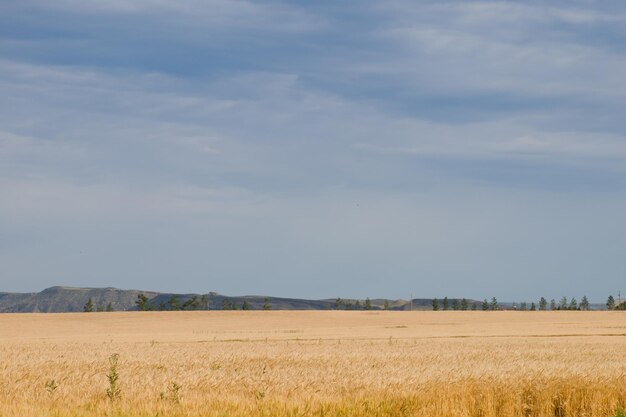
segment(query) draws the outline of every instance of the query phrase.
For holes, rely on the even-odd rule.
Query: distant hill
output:
[[[112,310],[127,310],[133,307],[138,295],[142,293],[151,298],[157,296],[157,292],[130,290],[122,290],[114,288],[80,288],[55,286],[44,290],[38,293],[0,293],[0,312],[81,312],[90,297],[95,307],[105,308],[110,303]]]
[[[147,304],[153,310],[170,309],[170,302],[174,296],[179,308],[188,303],[185,309],[198,309],[221,310],[225,308],[241,309],[245,300],[250,310],[261,310],[266,303],[274,310],[328,310],[336,308],[336,299],[316,300],[262,296],[226,296],[213,292],[206,294],[181,294],[134,290],[123,290],[115,288],[83,288],[55,286],[36,293],[14,293],[0,292],[0,313],[21,312],[81,312],[90,298],[94,306],[94,310],[104,310],[108,307],[115,311],[137,310],[136,302],[139,295],[143,294],[148,298]],[[387,300],[389,310],[410,310],[410,301],[404,300]],[[345,299],[340,302],[340,309],[352,309],[357,308],[357,300],[361,308],[364,308],[365,300]],[[412,304],[414,309],[430,309],[431,299],[415,299]],[[372,309],[383,309],[385,300],[381,299],[371,300]]]

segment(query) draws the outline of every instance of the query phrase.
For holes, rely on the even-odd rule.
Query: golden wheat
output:
[[[411,416],[523,417],[616,416],[626,405],[626,315],[618,312],[213,312],[181,312],[0,315],[0,417],[54,416],[58,417],[127,416]],[[121,398],[111,400],[107,395],[110,356],[119,353],[118,373]]]

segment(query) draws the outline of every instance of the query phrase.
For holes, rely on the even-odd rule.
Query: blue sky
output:
[[[128,0],[26,0],[0,4],[0,291],[36,291],[52,285],[103,286],[178,291],[315,297],[492,297],[514,301],[584,295],[600,302],[626,285],[626,205],[626,4],[617,1],[493,2],[464,1],[288,2]]]

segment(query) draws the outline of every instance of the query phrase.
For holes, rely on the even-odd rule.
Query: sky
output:
[[[586,296],[601,303],[609,294],[626,293],[626,82],[626,4],[622,1],[483,2],[462,0],[306,2],[215,0],[23,0],[0,2],[0,291],[38,291],[53,285],[131,288],[164,291],[323,298],[493,297],[514,301]]]

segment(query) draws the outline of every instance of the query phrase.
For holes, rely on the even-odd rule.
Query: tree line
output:
[[[361,300],[345,300],[339,297],[334,300],[334,310],[370,310],[374,309],[370,299],[368,298],[361,303]],[[384,300],[383,310],[389,309],[389,304],[387,300]]]
[[[563,310],[586,311],[590,309],[590,304],[587,297],[584,295],[579,303],[575,297],[569,299],[564,296],[557,302],[554,298],[549,301],[542,296],[537,303],[533,302],[529,303],[525,301],[520,303],[518,308],[516,304],[513,304],[512,309],[518,309],[522,311],[532,311]],[[450,300],[447,296],[440,300],[436,298],[432,300],[432,311],[447,310],[477,310],[488,311],[501,310],[502,307],[495,296],[490,300],[485,299],[481,302],[470,302],[466,299],[454,299]],[[606,304],[607,310],[626,310],[626,301],[620,299],[616,301],[611,294],[607,300]]]
[[[193,296],[181,303],[178,296],[173,295],[166,301],[162,300],[158,303],[148,300],[150,299],[143,293],[137,295],[137,299],[135,301],[135,305],[139,311],[173,311],[206,310],[210,310],[209,299],[207,295],[197,296]],[[240,307],[227,297],[222,300],[221,310],[250,310],[250,305],[245,298]],[[89,298],[83,308],[83,312],[115,311],[111,303],[104,308],[99,305],[95,306],[92,298]],[[262,307],[263,310],[270,310],[272,306],[269,298],[265,298]]]
[[[151,302],[145,294],[138,294],[135,304],[138,311],[169,311],[192,310],[210,310],[208,295],[194,296],[181,303],[177,295],[172,295],[167,302],[162,300],[158,304]],[[575,297],[569,298],[563,297],[557,302],[554,298],[549,301],[542,296],[537,302],[521,302],[518,309],[514,303],[513,309],[524,311],[571,310],[586,311],[590,309],[590,304],[587,297],[583,296],[579,303]],[[502,306],[498,303],[497,297],[493,297],[489,300],[485,299],[481,302],[471,301],[465,298],[460,299],[444,297],[443,299],[432,298],[432,311],[462,310],[460,311],[474,310],[490,311],[502,310]],[[358,300],[344,300],[338,297],[334,302],[334,310],[364,310],[381,309],[381,307],[373,306],[369,297],[362,302]],[[226,296],[222,301],[220,308],[213,308],[224,310],[250,310],[250,305],[245,297],[240,307]],[[100,304],[96,306],[90,297],[82,310],[86,312],[114,311],[112,304],[108,303],[105,307]],[[626,310],[626,301],[621,299],[616,300],[611,294],[606,301],[607,310]],[[269,298],[265,298],[261,310],[271,310],[272,306]],[[390,306],[388,300],[384,299],[382,307],[383,310],[389,310]]]

